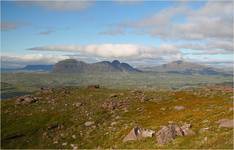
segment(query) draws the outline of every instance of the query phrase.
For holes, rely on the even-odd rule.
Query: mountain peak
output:
[[[119,65],[120,63],[120,61],[116,60],[112,61],[112,64],[115,65]]]
[[[184,63],[184,61],[180,60],[176,60],[178,61],[174,61],[171,63],[180,64]]]

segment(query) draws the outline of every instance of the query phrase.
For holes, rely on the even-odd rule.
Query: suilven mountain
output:
[[[117,60],[115,60],[111,62],[107,61],[103,61],[95,63],[87,63],[73,59],[68,59],[60,61],[54,65],[53,70],[52,72],[57,73],[90,73],[109,72],[142,72],[126,63],[121,63]]]

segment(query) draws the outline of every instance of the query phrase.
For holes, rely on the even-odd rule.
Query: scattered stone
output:
[[[177,110],[184,110],[186,108],[183,106],[175,106],[174,109]]]
[[[53,129],[58,128],[59,124],[58,126],[58,123],[52,123],[54,124],[50,124],[47,128],[48,130],[52,130]]]
[[[102,108],[106,109],[110,111],[114,110],[118,108],[119,109],[126,108],[128,104],[127,101],[121,100],[107,100],[109,101],[105,101],[102,105]]]
[[[50,93],[54,92],[52,91],[54,90],[48,87],[41,87],[40,90],[40,92],[45,94]]]
[[[118,123],[116,122],[112,122],[111,125],[112,126],[116,125]]]
[[[112,94],[111,93],[110,98],[114,98],[118,97],[118,94],[114,94],[116,93]]]
[[[86,127],[90,127],[90,126],[94,125],[95,122],[93,121],[88,121],[84,123],[86,124],[85,125]]]
[[[233,128],[234,120],[232,119],[233,120],[227,119],[220,119],[220,120],[215,123],[218,123],[219,125],[219,127],[232,128]]]
[[[76,135],[72,135],[72,138],[75,139],[76,139]]]
[[[83,104],[80,102],[76,102],[78,103],[73,104],[73,106],[78,107],[82,106]]]
[[[65,143],[62,143],[62,146],[66,146],[67,145],[66,141]]]
[[[203,133],[209,130],[209,127],[205,127],[207,128],[201,128],[199,131],[199,133]]]
[[[154,135],[155,131],[148,129],[144,129],[137,127],[134,128],[129,132],[127,136],[124,137],[123,142],[125,142],[135,140],[139,140],[143,138],[150,137],[152,137]]]
[[[38,101],[38,98],[30,95],[24,95],[26,96],[21,96],[16,99],[16,104],[30,104],[34,103]]]

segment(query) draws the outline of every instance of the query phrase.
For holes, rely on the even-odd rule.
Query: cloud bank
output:
[[[171,45],[167,45],[165,44],[158,46],[160,47],[146,46],[134,44],[91,44],[89,45],[61,45],[47,46],[33,47],[28,49],[28,50],[39,51],[53,51],[74,52],[80,52],[84,54],[90,55],[94,55],[99,57],[112,58],[152,58],[164,56],[176,55],[180,54],[180,51],[175,47]]]

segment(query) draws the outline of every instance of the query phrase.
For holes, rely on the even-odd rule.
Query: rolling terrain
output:
[[[59,62],[53,66],[50,72],[46,71],[42,71],[38,68],[49,68],[42,66],[30,66],[24,68],[30,68],[34,72],[5,72],[1,74],[1,123],[1,148],[6,149],[31,149],[35,148],[44,149],[105,149],[109,148],[124,149],[128,149],[132,148],[136,149],[175,148],[179,149],[186,148],[206,148],[233,149],[233,126],[229,123],[233,123],[233,84],[232,75],[219,73],[201,73],[200,71],[203,66],[196,65],[192,67],[183,62],[172,62],[172,64],[164,65],[164,70],[159,71],[151,70],[143,71],[132,67],[128,64],[117,61],[109,62],[101,62],[90,64],[70,59]],[[140,135],[134,135],[135,139],[130,141],[126,141],[128,135],[138,130],[146,132],[147,138],[137,137]],[[168,129],[180,128],[181,133],[176,135]],[[188,67],[193,68],[191,73],[184,73]],[[185,125],[192,129],[181,130]],[[160,136],[159,132],[167,132]],[[187,131],[190,131],[190,135],[187,135]],[[167,141],[161,143],[162,139]],[[172,71],[175,67],[176,72]],[[162,131],[166,129],[170,131]]]
[[[232,88],[220,86],[192,88],[181,90],[151,90],[141,91],[137,90],[109,89],[98,87],[92,87],[90,88],[81,88],[73,87],[49,89],[43,90],[32,95],[34,100],[29,103],[24,103],[16,98],[10,99],[6,101],[2,101],[1,118],[2,127],[1,136],[1,148],[8,148],[12,149],[16,148],[31,149],[35,148],[58,149],[64,149],[115,148],[120,149],[133,148],[137,149],[170,148],[175,148],[179,149],[186,148],[204,148],[233,149],[233,128],[223,126],[219,124],[220,120],[224,120],[233,119],[233,101]],[[133,141],[123,142],[124,137],[129,133],[132,128],[139,127],[150,129],[157,132],[165,125],[172,123],[180,125],[181,124],[188,123],[192,125],[193,135],[189,136],[176,137],[173,141],[162,145],[158,144],[155,136]]]

